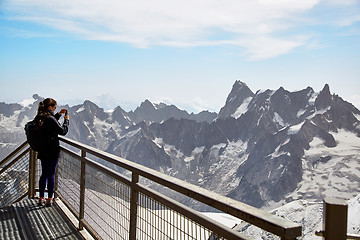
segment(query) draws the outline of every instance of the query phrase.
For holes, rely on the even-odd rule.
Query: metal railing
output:
[[[269,213],[180,180],[143,166],[64,137],[59,137],[62,143],[60,157],[57,172],[55,193],[70,210],[79,221],[79,229],[86,228],[94,238],[99,239],[195,239],[213,240],[218,239],[250,239],[250,238],[234,230],[219,223],[167,196],[144,185],[143,182],[151,182],[157,186],[187,197],[192,201],[196,201],[243,220],[277,236],[283,239],[295,239],[301,235],[302,229],[300,225]],[[29,171],[24,167],[18,170],[28,172],[22,181],[29,181],[29,186],[25,187],[21,197],[17,196],[11,199],[21,198],[25,196],[34,197],[37,190],[36,176],[39,172],[36,157],[25,143],[13,155],[21,154],[10,162],[14,162],[24,158],[21,162],[28,162]],[[3,181],[4,176],[9,174],[9,168],[5,163],[15,156],[10,156],[0,163],[0,182]]]
[[[0,162],[0,208],[7,206],[26,197],[29,192],[29,187],[30,171],[29,173],[30,165],[30,153],[29,155],[30,149],[27,143],[25,142]]]
[[[316,236],[321,236],[327,240],[337,240],[356,239],[360,239],[360,235],[350,234],[347,233],[348,205],[345,200],[336,198],[325,198],[323,201],[323,224],[324,230],[315,232]]]

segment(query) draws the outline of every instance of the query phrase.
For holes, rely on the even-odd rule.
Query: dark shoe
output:
[[[46,204],[44,204],[48,207],[51,207],[53,204],[53,199],[52,198],[48,198],[46,201]]]
[[[38,202],[38,206],[44,206],[45,204],[45,198],[40,198]]]

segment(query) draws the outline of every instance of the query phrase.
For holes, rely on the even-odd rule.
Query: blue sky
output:
[[[52,97],[62,104],[75,105],[89,99],[106,108],[119,105],[126,110],[134,110],[145,99],[155,102],[164,102],[192,112],[203,110],[218,111],[224,104],[233,84],[237,80],[243,81],[255,92],[260,89],[277,89],[281,86],[290,91],[300,90],[310,86],[319,92],[327,82],[330,86],[330,90],[360,108],[360,0],[354,0],[203,0],[151,0],[134,0],[130,1],[116,0],[0,0],[0,100],[9,103],[31,98],[34,92],[44,97]]]

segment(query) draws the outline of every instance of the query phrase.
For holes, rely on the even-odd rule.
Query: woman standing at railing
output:
[[[54,99],[48,98],[39,103],[38,112],[36,117],[42,121],[42,127],[44,139],[43,145],[38,153],[38,157],[41,161],[42,170],[42,174],[39,180],[39,186],[40,196],[39,205],[44,205],[51,206],[53,202],[53,196],[55,181],[55,173],[58,162],[60,151],[60,147],[59,142],[58,135],[66,135],[68,131],[69,119],[69,115],[66,109],[63,109],[59,112],[55,114],[57,103]],[[58,121],[63,113],[64,115],[64,121],[62,126]],[[44,196],[46,185],[47,184],[48,193],[48,197],[46,201]]]

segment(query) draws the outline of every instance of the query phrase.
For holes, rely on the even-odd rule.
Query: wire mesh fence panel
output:
[[[240,223],[233,229],[207,216],[205,212],[214,210],[227,213],[234,212],[231,216],[240,218],[284,238],[284,236],[294,239],[301,235],[301,226],[276,216],[231,199],[214,194],[209,191],[190,184],[137,164],[65,138],[60,139],[69,144],[75,151],[62,148],[57,169],[57,193],[78,219],[80,228],[85,226],[93,236],[105,239],[143,240],[151,239],[178,240],[176,239],[190,240],[249,239],[238,231],[249,227]],[[38,178],[41,174],[41,165],[39,160],[33,161],[36,157],[25,142],[20,147],[2,161],[0,163],[0,208],[11,204],[27,196],[33,196],[38,186]]]
[[[29,180],[29,154],[25,154],[15,162],[11,165],[9,165],[5,171],[1,173],[0,178],[0,192],[2,193],[0,196],[0,208],[10,205],[12,203],[28,192],[29,186],[28,184]]]
[[[98,157],[90,153],[86,153],[86,158],[94,161],[109,169],[110,169],[120,174],[124,177],[131,179],[132,174],[130,173],[132,172],[115,164],[111,162],[105,160],[100,157]]]
[[[100,236],[104,239],[129,239],[130,217],[130,196],[131,194],[130,187],[117,179],[88,165],[86,167],[86,181],[84,214],[84,218],[87,222],[97,233]]]
[[[123,159],[82,144],[77,143],[65,138],[61,139],[78,149],[72,152],[63,148],[58,169],[58,193],[69,203],[73,209],[79,209],[80,226],[84,225],[94,236],[104,239],[112,239],[139,240],[155,239],[174,240],[178,239],[193,240],[248,239],[248,237],[233,228],[233,223],[231,227],[208,216],[206,212],[229,212],[233,210],[235,214],[231,214],[234,218],[239,217],[246,221],[255,222],[257,226],[263,226],[273,232],[281,234],[285,231],[289,231],[295,237],[299,236],[301,226],[275,218],[267,213],[249,206],[219,195],[198,187]]]
[[[66,152],[62,151],[60,155],[58,166],[57,175],[58,186],[57,190],[60,195],[73,207],[73,209],[79,210],[80,198],[80,187],[81,165],[81,161],[77,158]]]
[[[192,220],[181,213],[170,208],[148,196],[140,192],[139,199],[139,203],[137,221],[137,239],[142,240],[152,239],[167,240],[173,239],[194,240],[218,240],[223,239],[204,226]]]

